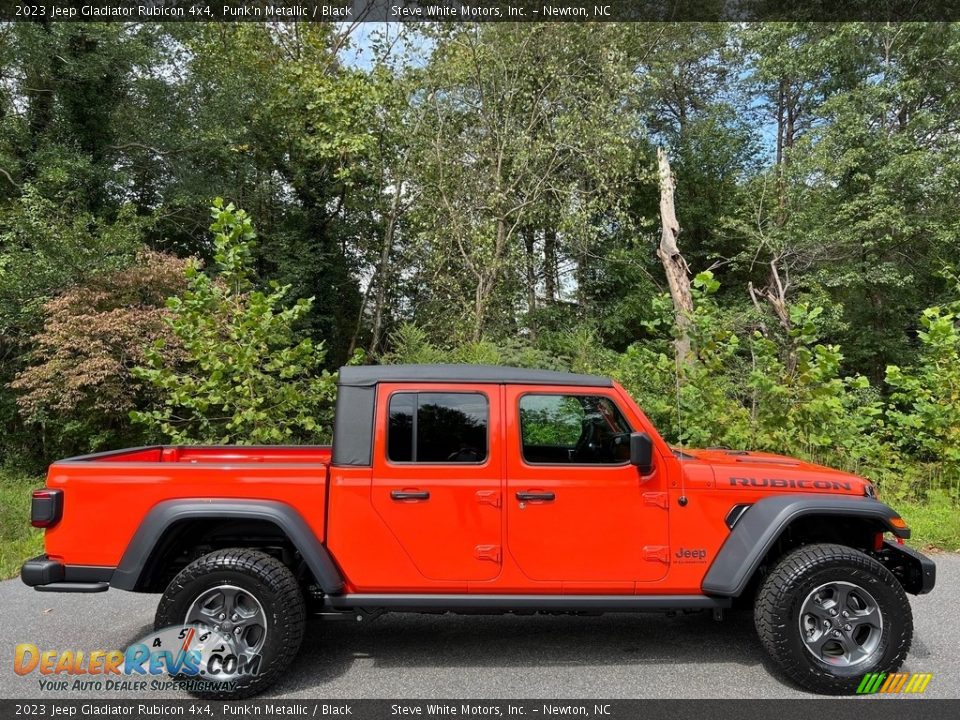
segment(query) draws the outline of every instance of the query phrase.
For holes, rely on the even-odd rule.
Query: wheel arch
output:
[[[910,530],[891,523],[900,516],[884,503],[871,499],[836,496],[781,495],[760,500],[740,515],[703,579],[702,589],[706,594],[733,597],[739,597],[755,577],[759,569],[774,555],[780,555],[789,548],[809,541],[853,543],[867,547],[876,532],[890,532],[900,538],[910,537]]]
[[[327,595],[341,592],[344,586],[343,578],[328,552],[297,510],[283,502],[264,500],[239,500],[177,499],[160,502],[149,511],[132,537],[111,579],[111,586],[122,590],[141,591],[163,590],[156,585],[162,580],[164,567],[178,552],[195,544],[190,538],[231,528],[234,536],[239,532],[253,548],[274,540],[298,553],[317,584]]]

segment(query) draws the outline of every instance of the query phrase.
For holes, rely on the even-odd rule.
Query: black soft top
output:
[[[536,384],[602,387],[612,387],[612,381],[605,377],[545,370],[485,365],[450,364],[419,364],[411,365],[356,366],[340,368],[339,381],[340,386],[369,387],[381,382],[411,382],[432,383],[449,382],[503,384]]]

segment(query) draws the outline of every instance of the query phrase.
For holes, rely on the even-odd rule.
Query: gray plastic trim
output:
[[[752,505],[739,519],[711,565],[700,587],[706,594],[735,597],[742,593],[763,558],[783,531],[797,518],[812,515],[875,519],[879,525],[899,537],[909,537],[909,531],[891,526],[890,519],[899,515],[885,504],[869,498],[840,496],[785,494],[760,500]]]
[[[135,533],[111,579],[111,586],[119,589],[137,590],[144,570],[154,550],[168,528],[181,520],[235,518],[264,520],[274,524],[285,533],[301,555],[324,593],[340,593],[343,587],[343,579],[326,549],[301,516],[295,509],[281,502],[264,500],[209,499],[178,499],[161,502],[150,510]]]
[[[349,594],[324,598],[324,603],[329,609],[344,610],[448,611],[466,610],[502,612],[519,611],[548,611],[655,612],[692,609],[728,608],[732,601],[728,598],[715,598],[697,595],[556,595],[441,594]]]

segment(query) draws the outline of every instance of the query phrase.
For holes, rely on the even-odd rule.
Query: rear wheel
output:
[[[201,676],[177,677],[191,694],[208,699],[238,699],[259,693],[279,678],[298,652],[305,628],[305,606],[301,590],[294,576],[286,566],[266,553],[247,549],[225,549],[203,556],[186,567],[170,582],[158,606],[155,622],[155,629],[184,626],[194,629],[201,642],[210,637],[208,652],[204,649]]]
[[[909,651],[913,630],[911,608],[901,585],[883,565],[862,552],[840,545],[816,544],[802,547],[785,556],[764,580],[758,593],[754,612],[755,622],[762,645],[786,675],[805,688],[824,694],[849,694],[855,692],[865,674],[899,669]]]

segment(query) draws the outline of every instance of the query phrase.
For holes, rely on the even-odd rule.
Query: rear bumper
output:
[[[85,593],[102,592],[107,590],[114,571],[113,567],[89,566],[74,566],[66,565],[45,555],[40,555],[25,562],[21,569],[21,578],[24,583],[38,591],[47,592],[78,592]]]

